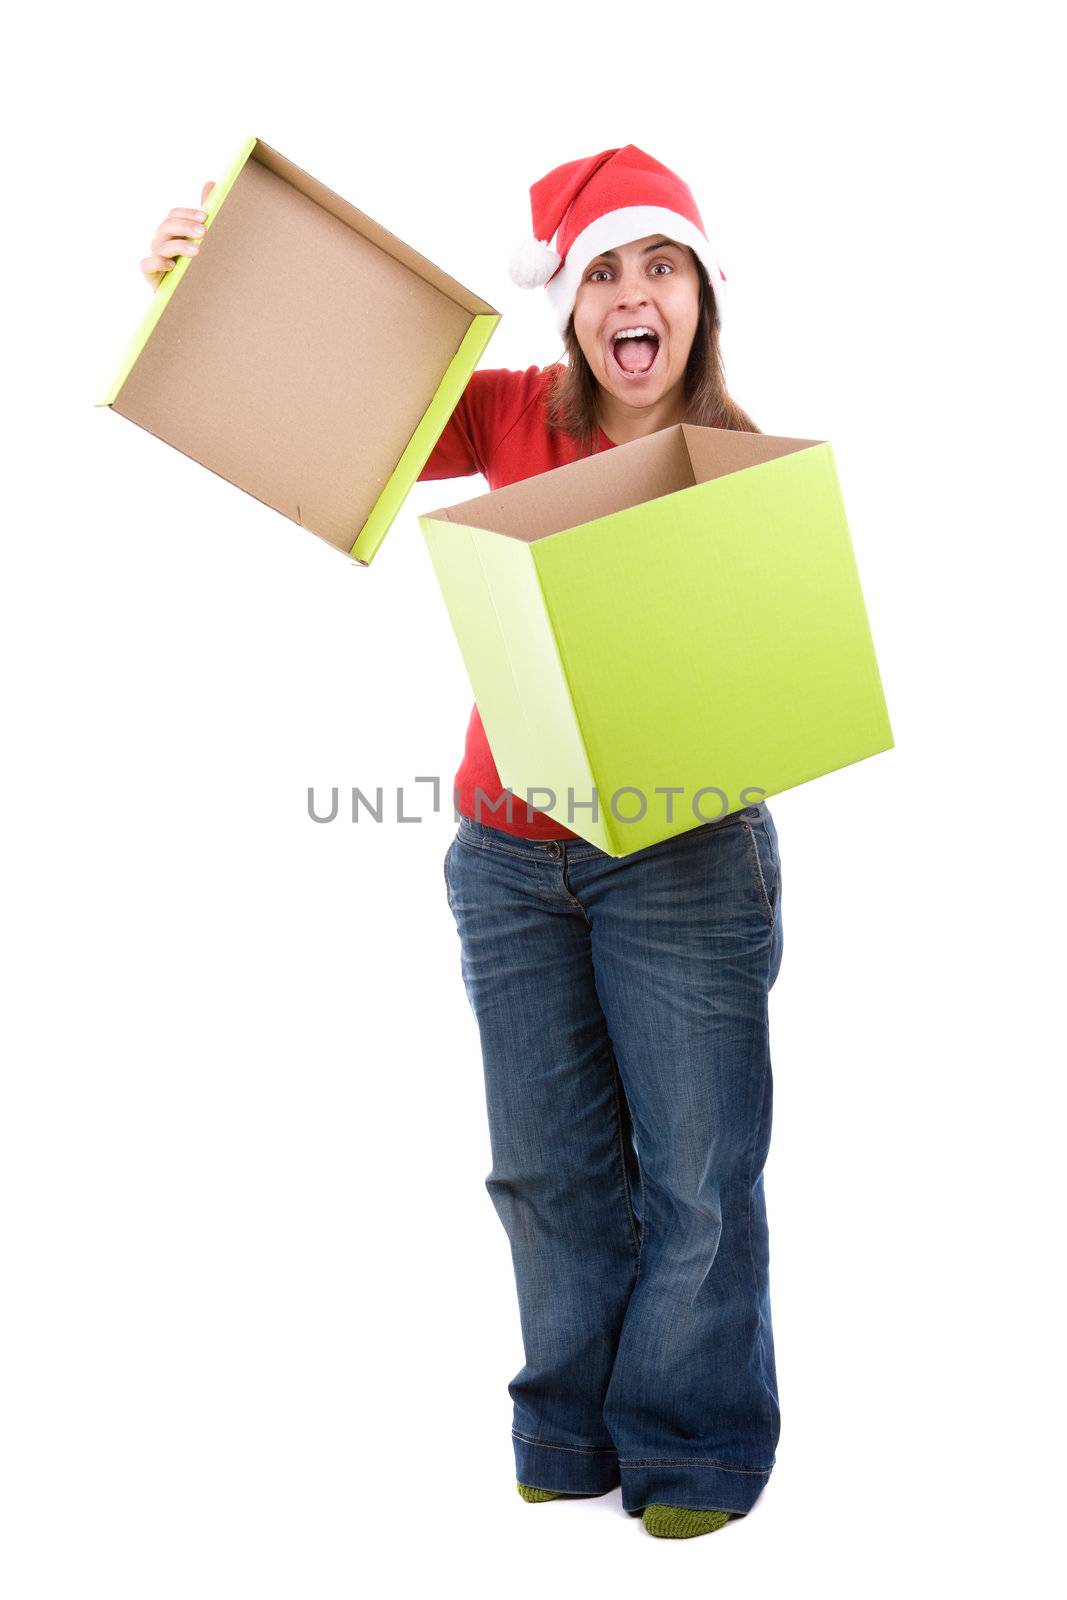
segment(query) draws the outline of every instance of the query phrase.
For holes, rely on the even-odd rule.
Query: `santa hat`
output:
[[[727,280],[713,253],[691,190],[675,173],[632,144],[558,166],[530,187],[533,237],[522,242],[512,254],[508,273],[521,288],[545,287],[560,333],[565,332],[585,268],[600,253],[655,233],[691,247],[708,273],[721,319],[722,287]]]

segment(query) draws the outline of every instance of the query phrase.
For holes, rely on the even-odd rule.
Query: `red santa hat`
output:
[[[720,317],[726,278],[711,249],[700,214],[690,189],[675,173],[632,144],[558,166],[530,187],[533,237],[522,242],[510,258],[509,275],[521,288],[545,287],[560,333],[565,332],[585,268],[597,255],[656,232],[691,247],[708,272]]]

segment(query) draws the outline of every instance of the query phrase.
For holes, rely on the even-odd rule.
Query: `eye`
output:
[[[594,269],[589,275],[588,281],[594,281],[599,273],[605,273],[610,270],[605,268],[601,268],[599,269]]]
[[[673,267],[671,263],[664,260],[654,264],[654,266],[662,266],[667,268],[668,272],[673,271]]]

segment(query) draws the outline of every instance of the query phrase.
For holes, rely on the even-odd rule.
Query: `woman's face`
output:
[[[689,248],[654,234],[597,256],[585,269],[574,306],[574,333],[597,382],[620,402],[642,408],[660,401],[675,387],[681,395],[686,366],[698,322],[699,304],[698,269]],[[648,328],[654,337],[616,339],[620,330]]]

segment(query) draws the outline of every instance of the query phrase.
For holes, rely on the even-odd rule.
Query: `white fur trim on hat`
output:
[[[597,256],[605,251],[656,233],[691,247],[706,269],[713,288],[721,321],[724,285],[719,267],[706,237],[691,220],[667,208],[635,206],[616,209],[598,217],[576,237],[569,250],[562,268],[551,281],[545,281],[546,292],[561,334],[565,331],[575,302],[578,286],[586,267]]]

